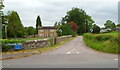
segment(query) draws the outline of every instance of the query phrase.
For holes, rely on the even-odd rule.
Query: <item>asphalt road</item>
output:
[[[105,53],[99,52],[96,51],[92,49],[87,47],[84,42],[82,38],[82,36],[78,36],[78,37],[71,41],[63,45],[62,45],[58,48],[54,50],[40,54],[27,57],[15,59],[5,60],[3,62],[3,68],[118,68],[118,55]]]

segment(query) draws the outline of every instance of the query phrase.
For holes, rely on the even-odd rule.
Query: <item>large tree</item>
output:
[[[59,23],[55,22],[54,26],[58,26],[58,24]]]
[[[3,3],[4,0],[0,0],[0,22],[2,22],[2,19],[1,19],[3,15],[3,11],[2,10],[4,6]],[[2,37],[2,24],[0,24],[0,40]]]
[[[92,16],[90,16],[87,14],[86,14],[85,10],[77,8],[71,8],[73,9],[69,11],[68,10],[67,15],[66,14],[64,18],[61,18],[64,19],[64,22],[66,21],[66,23],[71,23],[69,22],[73,21],[79,26],[78,31],[77,33],[80,34],[86,33],[86,32],[90,31],[91,28],[93,23],[94,23],[93,19],[90,17]],[[88,29],[87,30],[87,28],[88,28]],[[63,21],[63,20],[62,20],[62,21]]]
[[[5,0],[0,0],[0,10],[4,9],[2,8],[6,6],[3,5],[3,1]]]
[[[7,40],[7,28],[8,22],[12,12],[10,11],[8,11],[6,15],[4,14],[3,13],[2,20],[2,36],[3,40],[5,37]]]
[[[42,26],[42,23],[39,15],[38,14],[36,21],[36,34],[38,34],[38,28]]]
[[[11,38],[12,35],[14,38],[20,37],[23,37],[23,32],[24,28],[22,24],[19,16],[17,12],[16,11],[12,11],[12,12],[9,18],[8,24],[8,28],[7,31],[8,29],[8,34]]]
[[[115,23],[113,21],[109,20],[107,20],[105,24],[104,23],[105,28],[114,28],[115,27]]]
[[[120,24],[117,24],[116,27],[120,27]]]
[[[100,33],[100,27],[98,25],[94,24],[93,26],[92,33]]]
[[[25,28],[27,33],[29,34],[27,35],[35,35],[35,33],[36,29],[34,27],[30,26]]]

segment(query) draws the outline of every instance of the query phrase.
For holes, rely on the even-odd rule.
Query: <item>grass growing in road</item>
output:
[[[117,32],[115,33],[108,33],[96,34],[92,34],[88,33],[84,34],[84,40],[87,45],[92,48],[98,51],[100,51],[108,53],[120,53],[118,43],[119,41],[120,43],[120,39],[118,37],[118,33]]]

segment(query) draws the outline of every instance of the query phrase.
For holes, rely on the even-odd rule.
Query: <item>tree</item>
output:
[[[115,28],[115,23],[113,21],[109,20],[108,19],[104,25],[106,28],[111,28],[109,29],[114,28]]]
[[[3,1],[5,0],[0,0],[0,22],[2,22],[2,19],[1,19],[3,15],[3,10],[2,12],[3,7],[6,7],[3,5]],[[2,33],[3,35],[2,30],[2,24],[0,24],[0,39],[2,39]]]
[[[120,27],[120,24],[117,24],[116,27]]]
[[[35,33],[36,29],[34,27],[30,26],[25,28],[27,33],[29,34],[27,35],[35,35]]]
[[[66,22],[67,23],[71,23],[69,22],[73,21],[77,24],[79,28],[78,27],[78,32],[76,33],[81,34],[86,33],[88,30],[89,32],[92,27],[91,26],[94,22],[94,20],[90,17],[92,16],[87,15],[85,11],[85,10],[77,8],[72,8],[72,10],[68,11],[64,18],[64,19]],[[87,22],[87,23],[86,24],[86,22]],[[89,29],[86,29],[87,28]]]
[[[54,26],[58,26],[58,24],[59,23],[55,22]]]
[[[38,34],[38,28],[42,26],[42,23],[39,15],[38,14],[36,21],[36,34]]]
[[[79,28],[77,24],[75,23],[73,22],[75,21],[72,21],[68,24],[70,24],[75,32],[77,32],[78,28]]]
[[[6,6],[3,5],[3,1],[5,0],[0,0],[0,10],[4,9],[2,8]]]
[[[100,27],[95,24],[94,23],[92,33],[100,33]]]
[[[5,39],[6,38],[7,40],[7,27],[10,16],[12,12],[10,11],[9,10],[5,16],[3,13],[2,20],[2,38]]]
[[[23,37],[23,32],[24,28],[19,17],[18,13],[16,11],[12,11],[12,12],[9,18],[8,25],[8,35],[9,37],[13,36],[15,38],[19,37]]]
[[[63,26],[62,24],[60,30],[62,30],[62,35],[71,35],[75,36],[75,34],[74,30],[73,30],[71,25],[69,24],[64,24]]]

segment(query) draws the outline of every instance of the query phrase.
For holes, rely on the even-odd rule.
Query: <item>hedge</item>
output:
[[[13,48],[14,48],[15,43],[16,44],[25,42],[25,40],[12,40],[14,39],[10,40],[6,39],[1,39],[0,42],[1,40],[0,44],[2,48],[2,51],[5,52],[9,51]]]
[[[116,35],[108,34],[95,34],[87,33],[85,34],[84,35],[84,40],[87,45],[92,48],[98,51],[100,51],[110,53],[120,53],[119,49],[120,51],[119,47],[120,48],[119,46],[118,48],[118,43],[120,42],[120,38],[119,40],[117,33]]]

